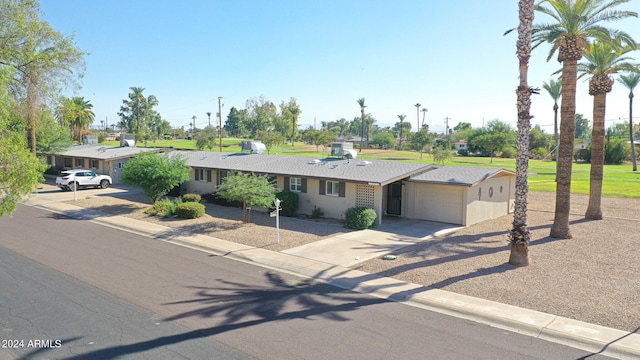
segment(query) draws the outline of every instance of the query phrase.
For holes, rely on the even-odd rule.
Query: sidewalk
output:
[[[249,262],[326,282],[336,286],[458,317],[561,344],[621,359],[640,359],[640,335],[595,325],[549,314],[400,281],[350,269],[351,265],[367,258],[377,257],[417,241],[428,240],[429,236],[422,233],[404,234],[392,233],[393,224],[384,229],[358,231],[280,252],[251,247],[207,236],[166,236],[173,233],[167,227],[119,216],[107,216],[68,204],[56,201],[56,192],[46,192],[35,196],[25,202],[28,205],[137,233],[146,236],[242,261]],[[441,224],[428,230],[433,234],[438,231],[453,231],[455,228],[442,228]],[[112,191],[128,191],[120,189],[108,189]]]

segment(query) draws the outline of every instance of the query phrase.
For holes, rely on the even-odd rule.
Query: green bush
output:
[[[364,207],[354,207],[347,210],[345,214],[345,227],[352,229],[360,230],[365,229],[372,227],[376,219],[377,215],[373,209]]]
[[[548,154],[547,150],[545,148],[539,147],[540,148],[536,148],[530,151],[530,156],[531,158],[540,159],[544,159]]]
[[[517,154],[517,150],[513,147],[509,146],[505,146],[502,150],[501,154],[501,158],[515,158]]]
[[[195,202],[199,203],[201,201],[201,197],[199,194],[189,193],[188,194],[184,194],[182,197],[182,201],[185,202]]]
[[[280,206],[281,208],[280,215],[291,217],[295,216],[299,206],[299,197],[297,193],[289,191],[284,191],[276,194],[276,198],[282,201]]]
[[[194,202],[183,202],[176,207],[176,215],[181,218],[188,219],[192,219],[200,217],[205,214],[205,207],[203,204]]]
[[[314,218],[321,218],[324,214],[321,208],[314,206],[313,210],[312,211],[311,217]]]
[[[145,210],[145,213],[149,214],[149,215],[165,217],[166,218],[175,215],[175,211],[176,205],[174,202],[167,198],[163,198],[163,199],[156,201],[151,208]]]

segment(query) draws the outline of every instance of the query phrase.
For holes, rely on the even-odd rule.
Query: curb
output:
[[[135,233],[152,238],[213,253],[220,256],[264,266],[321,281],[347,290],[351,290],[453,316],[552,342],[591,352],[621,359],[640,359],[640,334],[631,333],[545,313],[405,282],[319,261],[279,252],[256,248],[208,236],[195,234],[187,236],[172,234],[171,228],[120,216],[106,216],[97,212],[88,212],[80,207],[63,203],[31,204],[31,206]]]

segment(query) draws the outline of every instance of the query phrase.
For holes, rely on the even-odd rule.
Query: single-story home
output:
[[[47,164],[57,170],[82,169],[88,169],[93,170],[97,173],[111,176],[112,180],[114,184],[119,184],[122,171],[127,161],[137,154],[142,152],[151,151],[156,151],[160,152],[168,149],[159,149],[117,146],[81,145],[76,145],[64,151],[54,154],[46,154],[46,158]]]
[[[513,208],[515,189],[515,173],[503,169],[448,166],[420,163],[376,160],[368,161],[341,158],[315,159],[307,157],[258,154],[245,154],[199,151],[173,151],[172,154],[184,157],[191,168],[190,179],[183,184],[185,191],[203,194],[215,192],[216,188],[230,172],[248,172],[272,176],[278,189],[296,192],[299,196],[299,213],[310,215],[315,207],[320,208],[325,217],[343,219],[347,209],[358,205],[376,210],[378,223],[382,223],[384,216],[395,216],[465,225],[469,225],[510,213]]]

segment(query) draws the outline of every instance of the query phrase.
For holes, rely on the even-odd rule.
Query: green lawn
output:
[[[630,164],[623,165],[605,165],[603,188],[603,197],[623,197],[640,198],[640,172],[633,172]],[[555,192],[555,161],[529,160],[529,185],[531,191]],[[427,154],[423,154],[421,160],[419,153],[408,151],[364,149],[358,153],[358,158],[366,160],[390,160],[432,163],[433,159]],[[454,157],[444,165],[504,168],[515,172],[515,159],[493,158],[492,162],[489,158],[475,157]],[[271,148],[270,154],[292,155],[314,157],[326,157],[330,147],[323,154],[321,146],[316,152],[316,146],[308,145],[296,142],[293,148],[289,143]],[[589,180],[590,164],[573,163],[572,193],[589,194]],[[148,143],[148,147],[172,147],[178,149],[195,149],[195,141],[189,140],[162,140]],[[241,151],[240,144],[242,139],[230,138],[223,138],[223,151],[233,153]],[[103,143],[107,146],[118,146],[118,141]],[[220,147],[216,147],[211,151],[218,151]],[[355,150],[358,151],[358,146],[354,145]]]

